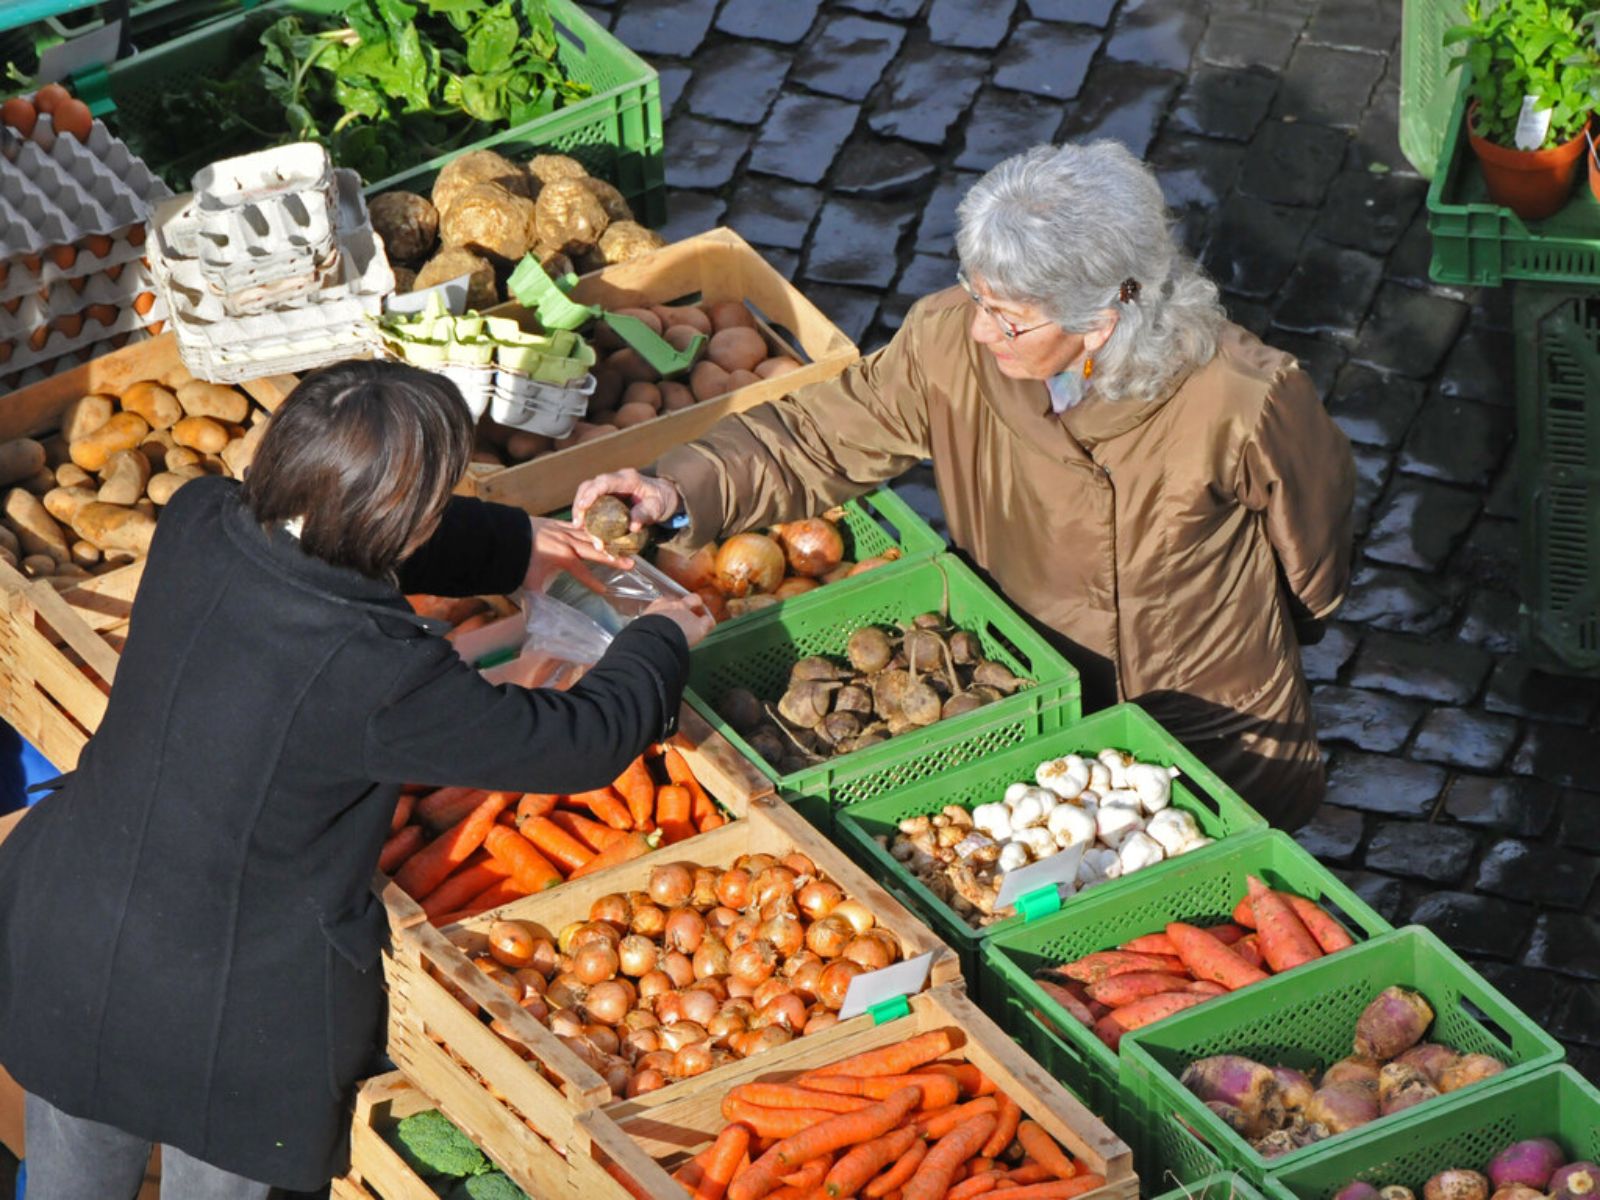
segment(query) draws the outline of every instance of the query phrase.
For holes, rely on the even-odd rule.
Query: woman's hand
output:
[[[601,563],[626,570],[632,567],[632,559],[617,557],[605,551],[599,539],[584,531],[554,519],[531,517],[533,542],[528,569],[523,582],[524,590],[541,591],[552,578],[564,571],[570,574],[584,586],[597,593],[605,593],[605,586],[584,566],[585,562]]]
[[[661,615],[667,617],[679,626],[691,648],[699,643],[713,627],[715,623],[698,595],[691,593],[683,597],[664,597],[653,602],[645,611],[644,615]]]
[[[630,531],[637,531],[645,526],[665,522],[680,510],[682,499],[676,485],[667,480],[646,476],[634,469],[628,468],[620,471],[603,474],[586,481],[579,486],[574,497],[572,524],[580,529],[589,508],[604,495],[615,495],[630,505]]]

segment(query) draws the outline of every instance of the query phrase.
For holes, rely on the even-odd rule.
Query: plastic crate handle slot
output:
[[[1457,994],[1456,999],[1457,1006],[1496,1044],[1496,1048],[1502,1051],[1507,1062],[1513,1064],[1518,1055],[1506,1030],[1480,1007],[1464,994]]]
[[[552,17],[552,25],[558,38],[569,42],[579,55],[586,57],[588,53],[587,43],[566,25]]]
[[[1201,789],[1188,786],[1185,782],[1186,772],[1173,781],[1173,799],[1184,798],[1189,802],[1182,807],[1190,807],[1198,811],[1199,815],[1218,821],[1222,820],[1220,804],[1213,796]],[[1184,767],[1180,764],[1163,764],[1177,767],[1180,772],[1184,772]],[[1213,833],[1206,829],[1209,836],[1222,836],[1220,831]]]
[[[1016,673],[1031,680],[1030,686],[1036,686],[1038,681],[1031,678],[1037,674],[1031,657],[1000,631],[991,620],[984,618],[979,640],[998,646],[1000,650],[1009,655],[1019,664],[1020,670]]]

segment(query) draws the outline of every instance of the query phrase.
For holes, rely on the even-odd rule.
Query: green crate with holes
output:
[[[944,778],[954,768],[1061,729],[1081,716],[1079,674],[1050,644],[956,557],[944,553],[927,559],[889,564],[851,580],[847,587],[821,589],[716,629],[691,654],[688,701],[760,769],[806,818],[826,831],[838,807],[932,777]],[[738,687],[775,704],[787,687],[794,662],[809,655],[825,655],[843,663],[849,635],[865,625],[893,626],[942,610],[954,625],[978,635],[984,654],[1031,683],[999,701],[875,745],[785,773],[761,757],[717,711],[726,693]]]
[[[1118,1055],[1037,984],[1035,973],[1161,930],[1173,920],[1205,926],[1225,922],[1247,892],[1246,877],[1253,875],[1271,887],[1307,898],[1331,913],[1359,942],[1391,931],[1393,927],[1284,832],[1267,830],[1227,839],[1205,852],[1178,857],[1163,873],[1148,869],[1111,886],[1095,889],[1053,916],[999,930],[983,944],[980,972],[986,1007],[1051,1074],[1071,1086],[1099,1115],[1116,1125],[1121,1102]]]
[[[1427,1180],[1444,1169],[1466,1169],[1482,1172],[1496,1153],[1515,1141],[1549,1137],[1560,1145],[1569,1162],[1600,1162],[1600,1091],[1569,1066],[1551,1066],[1525,1075],[1491,1091],[1466,1090],[1429,1102],[1429,1120],[1421,1127],[1391,1126],[1382,1121],[1346,1136],[1339,1147],[1331,1147],[1299,1164],[1274,1171],[1264,1188],[1268,1200],[1331,1200],[1340,1189],[1356,1180],[1378,1187],[1401,1185],[1421,1197]]]
[[[1509,1083],[1563,1059],[1562,1047],[1426,928],[1411,925],[1126,1034],[1120,1044],[1125,1126],[1139,1131],[1142,1170],[1159,1169],[1187,1182],[1226,1168],[1238,1171],[1257,1183],[1354,1143],[1360,1129],[1270,1159],[1264,1158],[1180,1082],[1183,1071],[1195,1060],[1219,1054],[1238,1054],[1272,1066],[1281,1065],[1313,1074],[1352,1054],[1355,1023],[1364,1009],[1386,987],[1397,985],[1418,991],[1436,1012],[1425,1038],[1461,1052],[1490,1054],[1508,1065],[1502,1074],[1379,1120],[1384,1130],[1422,1134],[1442,1107],[1479,1095],[1488,1101]]]
[[[988,938],[1028,923],[1024,915],[1013,915],[977,929],[973,927],[891,855],[888,845],[902,819],[936,813],[949,803],[967,808],[1002,799],[1008,784],[1033,781],[1039,763],[1073,753],[1092,756],[1104,749],[1119,749],[1143,761],[1179,769],[1172,787],[1172,805],[1192,813],[1203,835],[1219,840],[1264,829],[1266,821],[1136,704],[1127,703],[1105,709],[1046,737],[1020,742],[955,771],[945,771],[842,809],[835,816],[835,841],[905,904],[920,915],[961,958],[968,985],[992,1016],[1000,1012],[982,971],[982,945]],[[1101,896],[1113,897],[1140,880],[1165,880],[1190,855],[1148,866],[1136,875],[1099,884],[1064,902],[1070,913]],[[1195,859],[1214,848],[1191,851]]]
[[[1141,1194],[1149,1200],[1263,1200],[1263,1194],[1236,1172],[1220,1172],[1190,1184],[1182,1184],[1176,1180],[1140,1177]],[[1176,1184],[1170,1191],[1160,1192],[1156,1191],[1166,1183]]]

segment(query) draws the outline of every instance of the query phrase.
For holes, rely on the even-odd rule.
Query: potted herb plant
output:
[[[1586,27],[1580,23],[1590,4],[1576,0],[1466,0],[1466,22],[1447,31],[1444,44],[1463,47],[1450,62],[1451,70],[1464,65],[1471,71],[1467,117],[1469,140],[1482,168],[1489,197],[1527,219],[1542,219],[1558,211],[1566,202],[1580,160],[1586,149],[1585,131],[1591,111],[1591,86],[1596,76],[1594,58],[1585,44]]]

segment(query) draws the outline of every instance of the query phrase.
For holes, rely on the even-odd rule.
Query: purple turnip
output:
[[[1368,1088],[1376,1095],[1379,1081],[1380,1065],[1376,1060],[1359,1055],[1355,1055],[1332,1064],[1323,1074],[1320,1083],[1322,1087],[1336,1083],[1357,1083]]]
[[[1379,1193],[1377,1188],[1370,1184],[1363,1181],[1353,1181],[1342,1188],[1334,1195],[1333,1200],[1379,1200]]]
[[[1545,1200],[1545,1194],[1537,1189],[1518,1183],[1512,1183],[1500,1187],[1491,1195],[1490,1200]]]
[[[1367,1007],[1358,1018],[1353,1044],[1355,1054],[1386,1061],[1398,1056],[1418,1043],[1434,1019],[1434,1012],[1424,997],[1412,990],[1397,986],[1385,988]]]
[[[1377,1118],[1379,1107],[1376,1093],[1360,1083],[1350,1082],[1340,1082],[1325,1085],[1316,1091],[1306,1106],[1304,1115],[1308,1120],[1325,1125],[1331,1134],[1339,1134],[1361,1126]]]
[[[1588,1200],[1600,1193],[1600,1166],[1588,1161],[1580,1161],[1560,1167],[1551,1176],[1548,1187],[1551,1200]]]
[[[1437,1084],[1440,1091],[1448,1093],[1482,1081],[1506,1070],[1506,1064],[1491,1056],[1484,1054],[1467,1054],[1441,1072]]]
[[[1536,1138],[1516,1142],[1503,1149],[1487,1166],[1486,1173],[1497,1190],[1513,1184],[1520,1184],[1542,1192],[1549,1184],[1553,1173],[1566,1163],[1564,1151],[1558,1143],[1548,1138]]]
[[[1271,1132],[1253,1142],[1252,1147],[1262,1158],[1273,1159],[1292,1152],[1299,1148],[1292,1134],[1286,1128]]]
[[[1287,1067],[1276,1066],[1271,1068],[1284,1109],[1291,1113],[1299,1113],[1309,1101],[1315,1090],[1310,1080],[1304,1073]]]
[[[1440,1093],[1433,1085],[1419,1079],[1419,1081],[1393,1090],[1380,1100],[1380,1116],[1390,1116],[1437,1097]]]
[[[1477,1171],[1461,1169],[1450,1169],[1438,1173],[1428,1180],[1424,1187],[1423,1200],[1489,1200],[1489,1180]]]
[[[1217,1101],[1241,1110],[1252,1126],[1266,1120],[1265,1129],[1282,1123],[1282,1107],[1277,1096],[1277,1084],[1271,1069],[1241,1056],[1221,1055],[1197,1060],[1184,1071],[1180,1082],[1203,1101]]]
[[[1399,1063],[1417,1068],[1437,1087],[1440,1072],[1456,1063],[1461,1056],[1452,1048],[1433,1042],[1423,1042],[1409,1049],[1396,1060]]]
[[[1219,1101],[1205,1101],[1205,1106],[1233,1131],[1247,1138],[1257,1135],[1252,1122],[1239,1107]]]
[[[1420,1069],[1400,1062],[1386,1063],[1380,1070],[1378,1081],[1378,1093],[1380,1102],[1386,1099],[1393,1093],[1407,1087],[1422,1085],[1432,1087],[1431,1082]]]

